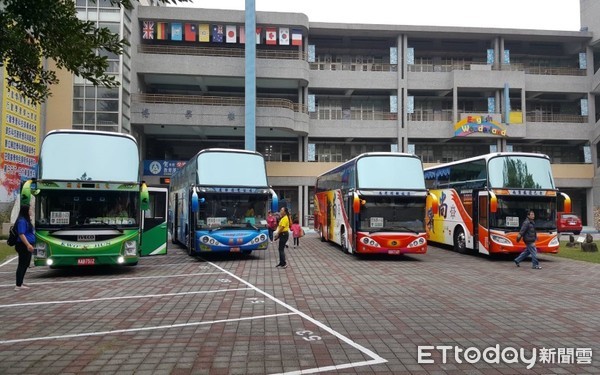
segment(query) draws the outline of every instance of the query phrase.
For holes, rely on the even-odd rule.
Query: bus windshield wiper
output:
[[[116,225],[107,223],[105,222],[98,222],[100,223],[95,223],[104,226],[109,227],[118,231],[121,233],[123,233],[123,230]]]
[[[49,234],[52,234],[59,231],[71,229],[80,228],[84,226],[83,224],[73,224],[68,226],[56,229],[49,231]]]
[[[400,230],[403,230],[414,233],[414,234],[418,234],[419,232],[413,229],[403,226],[396,226],[392,227],[384,227],[369,231],[372,233],[381,232],[392,232]]]

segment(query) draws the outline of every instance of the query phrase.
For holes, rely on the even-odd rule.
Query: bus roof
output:
[[[112,132],[104,131],[79,130],[79,129],[60,129],[56,130],[52,130],[47,133],[44,139],[52,135],[57,134],[79,134],[100,135],[128,138],[132,141],[137,145],[137,140],[132,136],[128,134]]]
[[[337,166],[332,168],[329,170],[320,174],[317,179],[322,176],[326,175],[344,167],[349,164],[354,163],[359,159],[364,157],[381,156],[395,156],[415,158],[420,159],[419,157],[413,154],[396,152],[367,152],[369,153],[364,153],[357,156],[345,162],[344,162]]]
[[[425,171],[433,170],[459,164],[468,163],[473,161],[482,160],[489,161],[491,158],[503,156],[528,156],[549,159],[548,155],[538,153],[518,152],[497,152],[493,153],[485,154],[473,157],[450,162],[438,164],[430,167],[424,168]]]

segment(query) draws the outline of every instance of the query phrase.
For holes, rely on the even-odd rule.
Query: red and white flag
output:
[[[237,27],[234,25],[226,25],[226,43],[236,43],[237,41]]]
[[[289,45],[290,41],[289,30],[289,28],[279,28],[279,44],[282,45]]]
[[[277,29],[274,27],[267,27],[266,30],[266,44],[269,45],[276,45],[277,43]]]
[[[256,44],[261,44],[262,27],[257,27],[256,30]]]

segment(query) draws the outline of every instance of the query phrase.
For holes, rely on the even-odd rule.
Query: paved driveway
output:
[[[600,266],[541,255],[543,270],[533,270],[524,263],[517,269],[509,258],[496,260],[481,256],[463,255],[431,246],[427,254],[418,256],[358,258],[344,253],[335,245],[320,242],[314,234],[306,235],[300,248],[287,250],[289,269],[278,269],[275,248],[247,256],[214,256],[201,259],[191,258],[174,245],[167,256],[144,258],[137,267],[67,270],[30,269],[25,277],[32,290],[13,292],[15,261],[0,267],[0,374],[134,373],[139,374],[197,374],[336,373],[429,374],[600,373]]]

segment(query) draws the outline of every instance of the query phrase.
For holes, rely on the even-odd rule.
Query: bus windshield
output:
[[[204,196],[205,202],[200,205],[200,209],[198,213],[197,229],[203,229],[220,227],[224,226],[245,227],[251,225],[258,227],[266,227],[267,205],[268,195],[230,194],[211,194]]]
[[[81,180],[131,182],[137,182],[139,178],[139,158],[137,144],[133,139],[127,137],[106,135],[92,137],[88,134],[66,133],[53,133],[44,139],[40,154],[40,161],[39,180]]]
[[[423,219],[425,207],[425,200],[421,197],[396,197],[374,196],[363,197],[366,202],[361,208],[359,216],[359,224],[358,231],[363,231],[376,232],[380,231],[395,232],[425,232]]]
[[[550,198],[548,197],[498,196],[498,208],[496,213],[492,213],[490,219],[490,227],[500,229],[514,231],[519,231],[522,224],[527,215],[527,210],[533,210],[535,214],[535,227],[539,230],[556,230],[556,201],[555,197]]]
[[[517,155],[513,156],[503,156],[490,159],[488,166],[489,183],[491,188],[518,188],[541,189],[554,189],[555,187],[552,175],[551,165],[548,159],[532,156]]]
[[[417,158],[393,155],[385,156],[376,155],[359,158],[357,162],[358,187],[362,189],[418,189],[425,190],[425,185],[421,161]]]
[[[139,225],[138,221],[139,209],[138,205],[139,199],[138,193],[134,191],[107,191],[85,190],[42,190],[36,198],[36,229],[46,229],[71,227],[103,227],[107,225],[117,226],[132,227]]]
[[[261,155],[235,152],[209,152],[198,155],[198,183],[201,185],[224,186],[243,186],[264,187],[268,186],[264,159]]]

